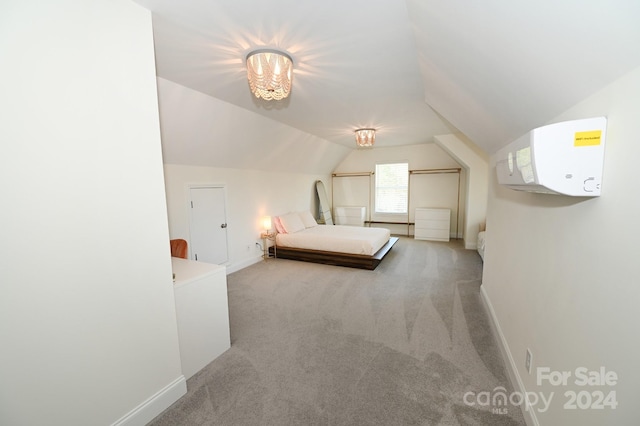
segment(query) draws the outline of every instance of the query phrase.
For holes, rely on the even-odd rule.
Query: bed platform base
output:
[[[361,269],[374,270],[398,240],[398,237],[391,237],[387,243],[383,246],[373,256],[349,254],[335,252],[300,249],[278,246],[274,253],[274,247],[269,247],[269,252],[272,257],[333,265],[357,268]]]

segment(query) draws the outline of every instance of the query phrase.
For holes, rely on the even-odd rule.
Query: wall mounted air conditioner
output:
[[[501,152],[505,152],[504,157],[497,162],[496,167],[499,183],[515,190],[573,196],[586,196],[591,197],[600,195],[604,157],[606,129],[606,117],[597,117],[558,123],[534,129],[511,143]]]

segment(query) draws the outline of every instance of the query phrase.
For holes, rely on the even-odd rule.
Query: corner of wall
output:
[[[477,242],[477,236],[480,224],[484,222],[486,217],[488,197],[488,185],[489,167],[488,156],[470,140],[462,134],[434,135],[435,143],[462,165],[467,171],[467,207],[465,220],[464,233],[465,248],[475,249]]]

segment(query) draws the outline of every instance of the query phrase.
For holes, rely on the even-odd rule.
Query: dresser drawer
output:
[[[449,229],[416,229],[415,231],[414,238],[420,240],[420,239],[425,240],[445,241],[449,241],[450,237],[449,233]]]
[[[335,223],[339,225],[364,226],[365,216],[365,207],[336,207],[334,211],[335,218]]]
[[[336,225],[340,225],[359,226],[364,226],[364,222],[362,219],[353,217],[346,217],[338,216],[334,219],[336,219]]]
[[[450,226],[450,222],[447,220],[430,220],[424,219],[426,220],[417,220],[415,223],[416,230],[419,229],[428,229],[449,230]]]
[[[338,216],[355,217],[364,219],[365,211],[365,207],[335,207],[335,215]]]
[[[450,237],[450,221],[451,211],[448,209],[416,208],[415,213],[414,239],[441,241],[449,241]]]
[[[422,220],[445,220],[450,221],[450,209],[427,209],[417,208],[415,211],[415,221]]]

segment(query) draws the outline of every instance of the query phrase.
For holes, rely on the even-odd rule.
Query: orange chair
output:
[[[182,239],[170,239],[171,256],[174,257],[186,259],[188,258],[188,245],[186,240]]]

